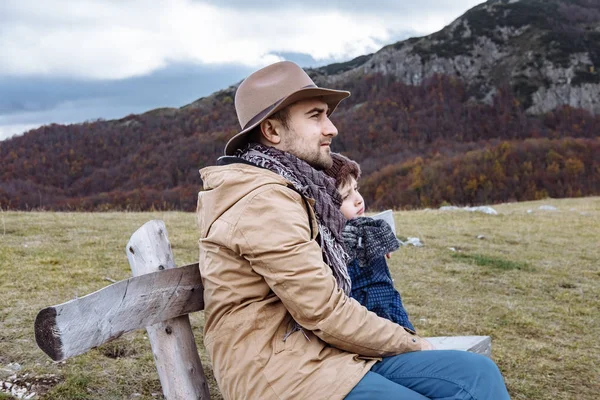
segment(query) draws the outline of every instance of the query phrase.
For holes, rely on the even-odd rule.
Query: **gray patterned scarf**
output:
[[[330,267],[338,285],[346,294],[350,296],[351,283],[347,269],[348,256],[344,250],[342,234],[346,220],[340,210],[342,199],[335,186],[335,181],[324,173],[313,168],[306,162],[291,154],[274,148],[251,142],[245,147],[237,151],[235,156],[267,169],[278,174],[291,182],[296,190],[304,196],[315,200],[314,210],[318,222],[321,245],[324,260]]]

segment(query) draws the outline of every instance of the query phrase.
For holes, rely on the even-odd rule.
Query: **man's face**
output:
[[[328,105],[323,101],[317,98],[300,101],[289,106],[289,129],[280,126],[283,132],[281,134],[281,142],[278,148],[294,155],[310,164],[313,168],[321,170],[327,169],[332,166],[332,159],[330,153],[330,145],[333,139],[338,133],[337,129],[330,120],[327,114],[328,110]]]

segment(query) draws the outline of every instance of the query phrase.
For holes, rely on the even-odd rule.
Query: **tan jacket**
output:
[[[399,326],[370,312],[339,289],[329,267],[323,262],[321,249],[315,240],[318,230],[312,207],[307,207],[302,197],[288,186],[289,182],[280,176],[267,170],[243,163],[201,169],[205,191],[198,195],[198,221],[200,229],[200,269],[204,285],[205,315],[204,345],[212,361],[214,373],[224,399],[343,399],[369,370],[379,357],[420,349],[420,339]],[[305,329],[286,336],[293,325],[294,318]]]

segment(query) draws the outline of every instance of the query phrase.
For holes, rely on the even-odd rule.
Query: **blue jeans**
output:
[[[501,374],[495,363],[485,356],[464,351],[444,350],[410,352],[386,358],[376,363],[372,368],[345,398],[347,400],[382,399],[423,400],[431,399],[442,400],[458,399],[481,400],[498,400],[510,399]]]

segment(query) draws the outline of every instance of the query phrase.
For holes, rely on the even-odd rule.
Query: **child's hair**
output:
[[[350,182],[351,178],[358,180],[360,177],[361,171],[358,163],[346,157],[339,153],[333,153],[332,151],[331,155],[333,162],[332,166],[328,169],[324,171],[327,175],[335,179],[337,188],[343,187]]]

